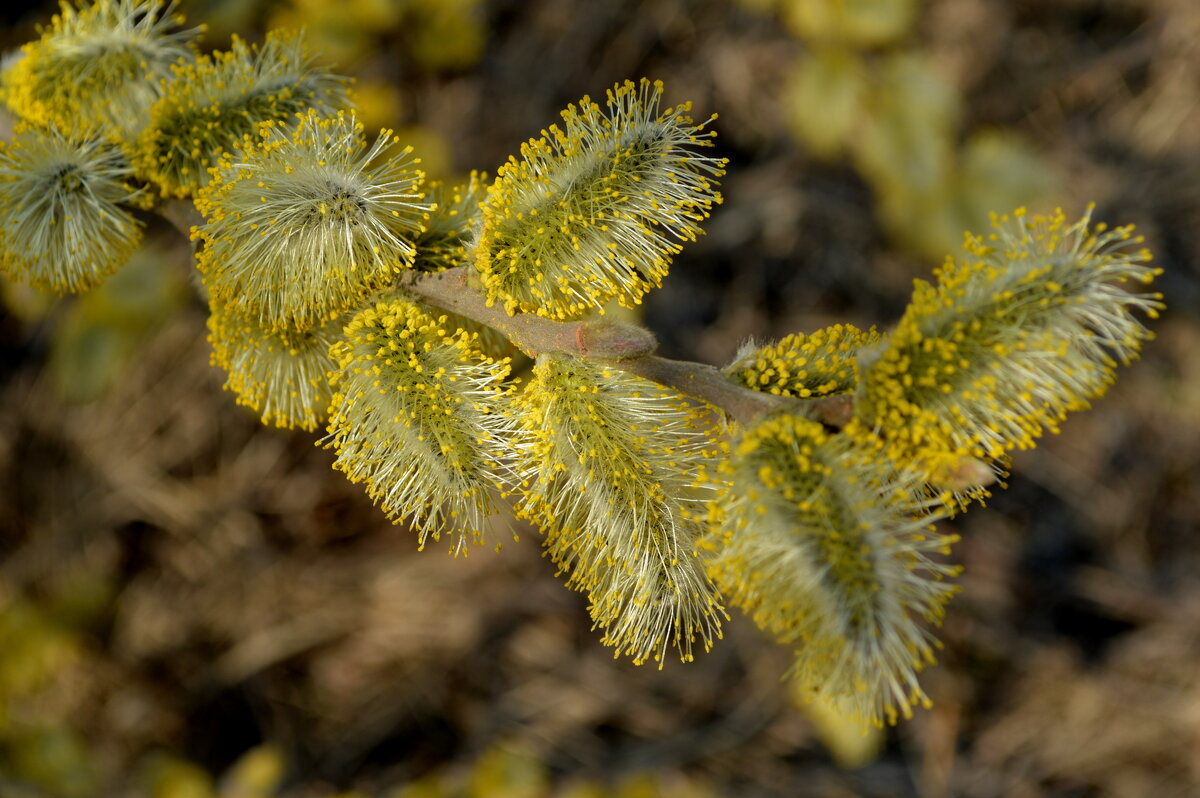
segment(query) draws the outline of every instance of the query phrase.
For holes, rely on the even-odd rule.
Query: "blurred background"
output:
[[[886,327],[900,316],[912,287],[995,211],[1063,206],[1071,217],[1095,201],[1097,220],[1137,224],[1160,263],[1168,310],[1154,325],[1158,338],[1097,405],[1015,462],[1007,490],[953,522],[965,571],[944,627],[941,663],[922,677],[935,708],[894,729],[866,736],[799,707],[780,679],[790,657],[735,613],[723,644],[694,664],[636,667],[601,648],[581,596],[564,589],[530,529],[502,548],[455,559],[388,522],[309,434],[266,429],[222,391],[223,375],[210,366],[203,307],[191,287],[188,244],[170,228],[153,228],[143,253],[95,292],[59,301],[6,282],[0,312],[0,796],[179,798],[354,795],[404,797],[722,796],[1127,797],[1200,795],[1200,103],[1200,5],[1193,0],[525,0],[194,0],[181,6],[210,49],[275,26],[303,26],[327,65],[352,76],[368,127],[392,126],[416,147],[432,177],[494,169],[570,103],[627,78],[662,78],[669,103],[693,101],[697,119],[718,112],[719,151],[730,159],[723,204],[643,308],[667,355],[724,365],[745,338],[768,339],[841,321]],[[52,11],[51,5],[8,12],[0,46],[18,47]]]

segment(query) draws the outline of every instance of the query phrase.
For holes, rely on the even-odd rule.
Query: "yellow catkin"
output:
[[[163,0],[99,0],[93,3],[75,5],[65,2],[38,39],[23,46],[19,56],[2,78],[6,104],[21,117],[42,126],[52,126],[71,133],[102,132],[119,139],[132,135],[145,120],[147,110],[161,95],[161,81],[169,75],[172,65],[196,58],[193,40],[201,29],[178,30],[184,19],[173,13],[176,3]]]
[[[839,707],[848,715],[868,723],[893,722],[927,700],[918,683],[917,672],[933,661],[936,642],[923,624],[938,623],[955,588],[946,581],[959,570],[941,560],[956,538],[938,534],[931,526],[942,514],[936,503],[921,496],[919,475],[901,469],[885,455],[883,444],[853,424],[841,434],[828,433],[819,423],[786,414],[771,416],[744,432],[721,471],[729,483],[713,507],[714,531],[705,543],[713,550],[709,571],[731,602],[745,610],[758,625],[781,642],[797,647],[792,675],[811,696]]]
[[[259,124],[269,121],[287,123],[309,108],[326,115],[346,106],[346,80],[316,68],[306,52],[301,34],[271,31],[262,46],[252,46],[234,35],[230,49],[174,65],[171,76],[161,81],[161,98],[151,107],[149,123],[131,148],[131,157],[139,176],[157,185],[164,196],[190,197],[207,184],[215,167],[224,154],[232,152],[248,137],[253,137]]]
[[[1087,407],[1090,400],[1103,394],[1114,379],[1116,366],[1132,361],[1151,334],[1134,314],[1158,315],[1161,294],[1131,291],[1121,284],[1139,286],[1150,282],[1161,271],[1149,265],[1150,256],[1130,227],[1090,226],[1090,213],[1070,224],[1062,212],[1030,218],[1022,211],[996,220],[993,234],[967,237],[964,257],[947,261],[932,284],[917,280],[911,304],[884,346],[861,359],[862,377],[854,412],[892,447],[895,456],[929,464],[931,473],[945,470],[946,457],[1000,460],[1011,450],[1031,448],[1045,431],[1055,432],[1068,412]]]
[[[258,413],[264,424],[312,431],[325,421],[332,394],[327,375],[336,366],[329,349],[341,337],[342,320],[337,319],[310,330],[267,329],[244,317],[230,316],[218,307],[210,315],[208,324],[213,364],[225,370],[228,376],[225,387],[236,395],[238,403]]]
[[[697,410],[678,395],[640,378],[560,354],[539,356],[532,378],[513,407],[524,434],[517,465],[521,490],[518,512],[542,528],[550,557],[569,575],[568,585],[588,594],[593,621],[604,631],[604,643],[639,663],[652,660],[663,663],[667,650],[673,647],[684,662],[692,659],[696,648],[708,649],[720,636],[723,611],[720,599],[706,575],[695,543],[704,528],[701,519],[713,489],[704,467],[721,453]]]
[[[839,324],[807,334],[798,333],[787,336],[775,343],[760,347],[751,343],[744,346],[726,372],[745,387],[785,397],[806,398],[846,393],[854,390],[858,380],[857,355],[862,348],[877,345],[882,338],[874,328],[864,331],[848,324]]]
[[[415,238],[416,257],[411,268],[424,272],[435,272],[464,265],[467,261],[469,239],[473,235],[481,217],[481,202],[485,199],[487,174],[472,171],[466,183],[450,186],[437,182],[428,183],[428,200],[433,206],[427,228]]]
[[[124,204],[136,202],[137,192],[128,185],[131,170],[120,150],[96,136],[77,141],[49,129],[41,129],[21,123],[0,151],[0,268],[14,279],[60,293],[82,291],[94,286],[126,262],[141,242],[141,224]]]
[[[562,112],[562,126],[555,125],[521,147],[520,158],[512,158],[499,169],[483,207],[483,226],[475,252],[475,264],[490,302],[503,304],[508,312],[528,312],[556,319],[573,318],[590,311],[601,311],[610,300],[631,308],[651,289],[660,285],[682,243],[696,239],[713,205],[721,201],[716,182],[724,173],[725,160],[704,154],[715,134],[688,117],[689,104],[660,110],[662,83],[643,80],[638,83],[627,81],[609,90],[604,109],[587,97]]]
[[[421,544],[449,535],[453,552],[462,552],[468,542],[482,542],[487,517],[493,509],[495,494],[511,485],[508,459],[512,454],[513,426],[502,384],[510,369],[508,360],[497,361],[482,354],[470,334],[450,328],[444,316],[435,318],[410,301],[392,299],[361,310],[345,328],[344,339],[331,348],[338,367],[330,376],[334,390],[326,445],[336,452],[335,466],[353,482],[364,483],[368,493],[394,521],[408,520],[418,532]]]
[[[410,267],[415,255],[414,239],[427,227],[431,206],[424,198],[423,179],[409,148],[381,158],[396,138],[385,129],[368,148],[360,125],[351,113],[322,117],[310,110],[288,126],[268,124],[261,127],[257,141],[246,144],[237,160],[224,159],[195,203],[207,220],[195,232],[202,244],[197,263],[213,303],[267,328],[303,330],[313,328],[362,303],[372,292],[390,285],[397,273]]]

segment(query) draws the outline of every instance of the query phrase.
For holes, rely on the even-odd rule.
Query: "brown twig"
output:
[[[464,316],[501,332],[520,350],[533,358],[543,352],[556,351],[598,361],[670,388],[720,409],[738,423],[747,426],[768,413],[788,409],[837,428],[849,421],[848,400],[844,397],[797,399],[758,392],[741,385],[712,365],[668,359],[653,354],[656,343],[651,332],[635,325],[607,320],[559,321],[524,313],[511,315],[470,285],[470,266],[463,266],[435,273],[408,272],[400,281],[400,287],[429,305]],[[189,238],[193,227],[204,222],[192,203],[173,199],[157,207],[160,214]]]
[[[849,406],[847,397],[799,399],[759,392],[742,386],[714,366],[690,361],[673,360],[653,355],[655,343],[650,332],[638,326],[605,320],[562,322],[527,314],[510,315],[497,305],[489,305],[483,295],[468,285],[469,267],[464,266],[434,274],[419,274],[405,281],[404,287],[423,301],[445,310],[452,311],[500,331],[528,356],[535,357],[541,352],[556,351],[603,362],[616,368],[673,389],[725,411],[735,421],[746,426],[770,412],[789,409],[831,426],[842,427],[849,421]]]
[[[463,266],[436,273],[412,272],[401,281],[401,286],[414,296],[431,305],[464,316],[501,332],[520,350],[531,357],[546,351],[558,351],[580,354],[579,332],[584,322],[561,322],[529,314],[508,315],[499,305],[489,305],[483,295],[468,285],[468,267]]]
[[[687,396],[697,398],[723,410],[736,422],[746,425],[771,412],[791,406],[801,409],[801,403],[797,400],[751,390],[737,384],[715,367],[701,363],[673,360],[651,355],[646,355],[612,364],[627,372],[674,389]]]

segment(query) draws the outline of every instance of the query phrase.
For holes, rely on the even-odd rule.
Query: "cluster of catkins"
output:
[[[3,100],[22,121],[0,151],[0,259],[7,275],[61,292],[86,290],[120,266],[138,244],[142,225],[135,212],[190,199],[204,220],[193,229],[215,363],[227,371],[229,388],[268,423],[312,430],[325,423],[335,466],[365,489],[390,517],[458,550],[483,539],[503,498],[542,531],[547,552],[573,588],[586,592],[595,624],[618,655],[661,662],[672,648],[685,662],[720,638],[726,603],[743,608],[760,627],[797,652],[792,674],[814,696],[868,722],[893,721],[927,700],[916,679],[937,648],[932,632],[954,590],[949,537],[934,523],[977,499],[1006,458],[1100,394],[1150,335],[1133,313],[1156,315],[1160,297],[1119,285],[1148,283],[1156,272],[1132,231],[1050,216],[1005,216],[916,288],[907,312],[887,335],[842,325],[744,349],[722,373],[730,391],[779,397],[773,412],[728,415],[717,398],[649,382],[618,356],[522,345],[535,359],[527,374],[514,378],[513,347],[502,331],[422,301],[421,280],[457,268],[457,290],[509,319],[533,315],[553,326],[591,319],[613,302],[632,307],[665,278],[671,260],[713,209],[725,161],[710,154],[714,133],[690,118],[688,106],[661,107],[662,84],[645,80],[613,86],[601,104],[584,97],[497,171],[455,187],[426,183],[409,151],[386,129],[369,141],[355,117],[345,80],[316,68],[297,35],[273,33],[258,47],[234,39],[228,51],[202,55],[166,0],[103,0],[78,9],[68,5],[2,73]],[[841,396],[847,412],[835,422],[810,412],[814,400]]]

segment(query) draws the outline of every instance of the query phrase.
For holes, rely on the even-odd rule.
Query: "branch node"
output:
[[[608,320],[598,320],[581,323],[576,330],[576,339],[581,355],[597,359],[618,361],[638,356],[651,354],[657,349],[657,342],[653,334],[644,328],[623,322]]]

